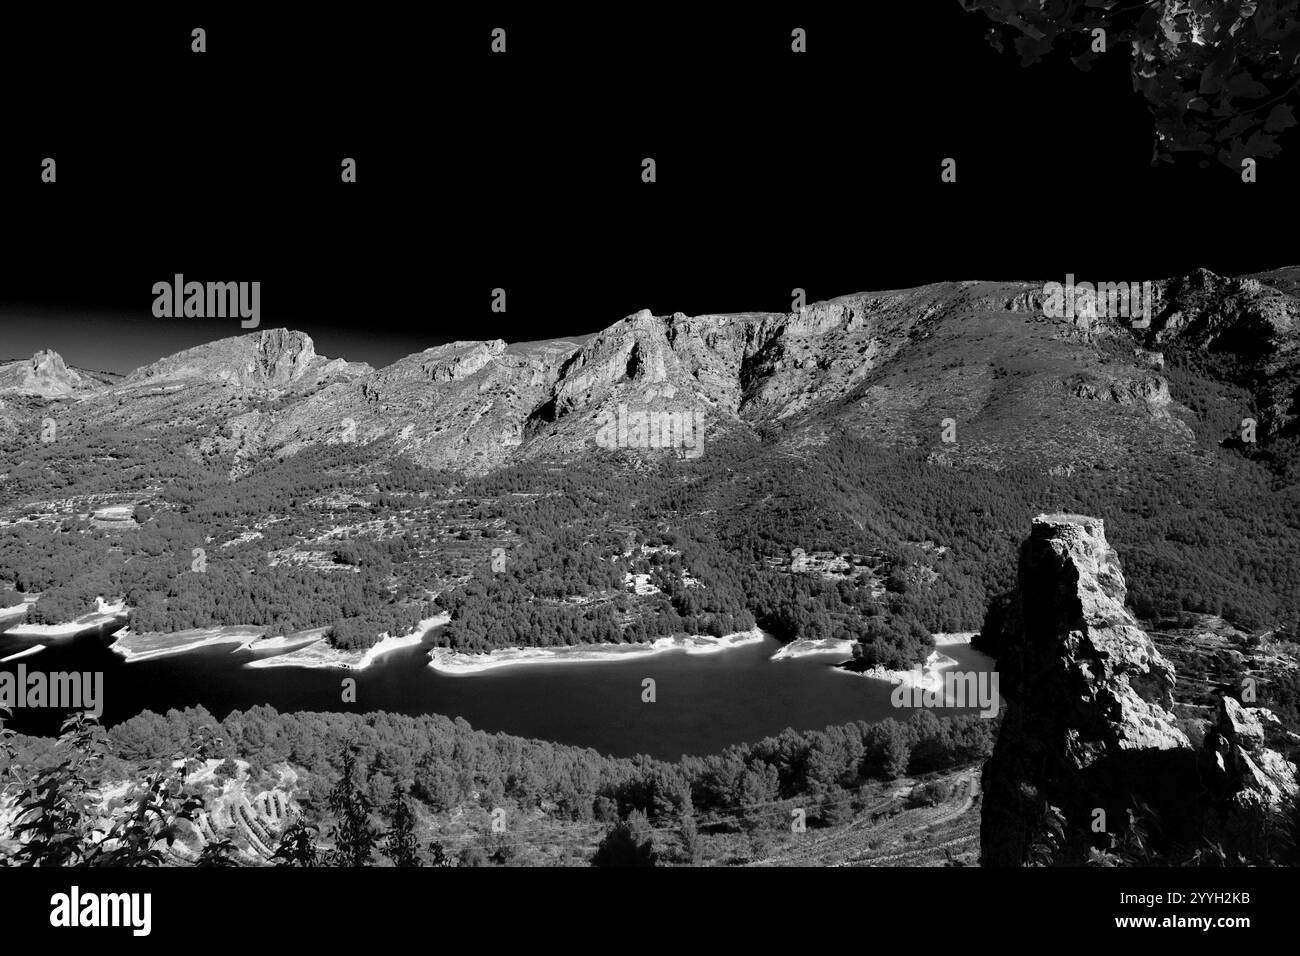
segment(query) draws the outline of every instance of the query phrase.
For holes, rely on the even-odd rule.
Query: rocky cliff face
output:
[[[579,346],[568,340],[511,345],[497,340],[486,342],[453,342],[410,355],[380,370],[357,377],[339,378],[256,425],[258,433],[269,449],[292,452],[312,444],[354,442],[363,445],[372,443],[430,465],[483,471],[506,462],[535,431],[529,421],[550,398],[564,362]]]
[[[198,434],[195,451],[231,453],[239,461],[284,450],[267,440],[278,417],[324,389],[374,374],[368,365],[319,356],[307,334],[283,329],[269,329],[216,341],[171,355],[79,398],[77,404],[59,410],[60,421],[71,429],[161,429]],[[269,411],[273,405],[281,409],[278,415]]]
[[[1188,275],[1157,284],[1167,305],[1157,312],[1146,334],[1147,345],[1157,349],[1178,345],[1201,352],[1206,362],[1222,366],[1228,378],[1249,389],[1260,414],[1260,428],[1268,437],[1300,434],[1300,301],[1293,268],[1257,277],[1226,278],[1201,268]]]
[[[1116,555],[1105,539],[1103,520],[1074,514],[1038,515],[1020,552],[1017,589],[993,601],[979,644],[996,656],[1005,711],[995,750],[983,769],[982,862],[989,866],[1018,866],[1036,862],[1084,864],[1094,849],[1113,850],[1129,836],[1131,812],[1147,827],[1159,826],[1155,837],[1166,849],[1259,826],[1259,814],[1275,811],[1296,788],[1295,767],[1265,744],[1266,711],[1250,711],[1225,698],[1219,722],[1199,754],[1178,726],[1173,713],[1174,671],[1125,606],[1126,586]]]
[[[1294,746],[1293,736],[1284,729],[1277,717],[1265,708],[1247,708],[1232,697],[1221,697],[1217,723],[1206,736],[1200,755],[1200,775],[1210,803],[1221,816],[1230,816],[1233,811],[1246,811],[1278,805],[1296,793],[1296,769],[1280,752]]]
[[[321,374],[337,364],[316,355],[311,338],[304,333],[281,329],[269,329],[246,335],[224,339],[183,351],[137,370],[127,377],[124,385],[197,382],[228,384],[245,388],[281,388],[291,385],[311,373]]]

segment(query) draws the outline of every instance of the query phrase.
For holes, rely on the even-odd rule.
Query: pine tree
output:
[[[684,862],[693,865],[698,863],[701,852],[698,829],[694,814],[689,812],[683,815],[679,830],[679,835],[681,842],[681,851]]]
[[[626,820],[616,823],[601,842],[591,862],[594,867],[639,867],[656,866],[657,856],[654,850],[648,823],[644,815],[634,810]]]
[[[418,844],[415,834],[415,819],[404,788],[397,788],[388,809],[389,829],[384,840],[384,851],[395,867],[417,867],[421,865]]]

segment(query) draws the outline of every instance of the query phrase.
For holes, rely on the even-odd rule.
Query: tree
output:
[[[368,865],[377,840],[370,823],[370,802],[356,781],[357,765],[355,748],[349,747],[344,751],[342,774],[338,782],[328,795],[328,806],[334,817],[334,824],[329,832],[335,846],[327,855],[327,866],[360,867]]]
[[[203,805],[197,797],[184,794],[183,769],[169,765],[146,776],[137,787],[127,811],[117,813],[106,830],[97,830],[99,772],[105,757],[104,741],[95,716],[77,712],[64,722],[55,750],[59,760],[30,779],[23,779],[20,768],[11,763],[10,772],[18,781],[15,821],[11,832],[20,845],[12,858],[20,866],[155,866],[168,862],[163,844],[169,847],[182,833],[182,823],[194,821]],[[0,749],[11,755],[10,737],[5,736]]]
[[[318,829],[299,818],[285,830],[281,837],[279,844],[272,858],[272,862],[276,865],[306,867],[314,867],[319,865],[320,861],[315,839]]]
[[[780,790],[779,773],[776,767],[770,764],[757,762],[745,769],[740,776],[734,801],[737,806],[743,808],[742,825],[751,832],[779,824],[785,819],[783,810],[776,805]]]
[[[602,840],[591,862],[594,867],[642,867],[655,866],[657,861],[646,816],[638,811],[632,811],[627,818],[615,824]]]
[[[893,779],[906,773],[911,753],[911,740],[906,728],[891,717],[870,727],[868,732],[866,759],[872,769],[887,779]]]
[[[679,837],[681,841],[681,851],[683,862],[693,865],[699,862],[701,851],[698,829],[694,813],[687,813],[683,815],[679,830]]]
[[[1219,161],[1239,171],[1242,157],[1273,157],[1278,151],[1276,134],[1296,123],[1291,106],[1286,103],[1298,85],[1296,3],[1258,4],[1213,2],[1094,0],[1084,3],[1027,3],[1022,0],[962,0],[966,9],[982,11],[1004,29],[990,31],[990,39],[1000,52],[1004,35],[1018,33],[1014,43],[1024,65],[1032,64],[1058,47],[1064,47],[1077,67],[1086,71],[1094,60],[1121,43],[1131,44],[1134,88],[1145,96],[1155,121],[1156,138],[1153,160],[1172,161],[1172,152],[1193,152],[1217,157]]]
[[[136,792],[132,809],[114,820],[108,831],[86,854],[85,864],[91,866],[158,866],[168,862],[161,844],[170,847],[181,834],[181,822],[194,823],[204,805],[197,796],[183,794],[182,771],[170,767],[150,774]],[[212,865],[213,859],[210,855],[204,865]]]
[[[455,866],[455,860],[445,852],[443,845],[436,841],[430,841],[428,848],[428,853],[431,867],[448,867]]]
[[[205,845],[194,865],[199,867],[210,868],[227,868],[239,866],[237,858],[237,848],[231,840],[223,839],[216,842],[210,842]]]
[[[10,772],[20,781],[16,799],[17,815],[11,832],[22,844],[12,858],[21,866],[70,866],[82,863],[92,848],[91,791],[93,773],[103,758],[95,733],[97,723],[91,715],[76,713],[64,721],[56,749],[62,754],[59,761],[29,780],[23,781],[17,767],[11,765]]]
[[[417,867],[421,865],[418,842],[416,838],[414,825],[415,819],[404,788],[396,788],[388,808],[389,827],[384,842],[384,852],[396,867]]]

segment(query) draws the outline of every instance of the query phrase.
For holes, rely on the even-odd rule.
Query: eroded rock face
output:
[[[1283,270],[1275,277],[1278,284],[1291,290],[1289,294],[1254,277],[1225,278],[1203,269],[1166,283],[1168,306],[1157,314],[1145,336],[1150,347],[1166,348],[1177,345],[1211,356],[1232,357],[1239,366],[1252,372],[1239,377],[1239,383],[1251,391],[1260,414],[1261,431],[1267,436],[1294,435],[1300,428],[1300,391],[1294,386],[1300,374],[1300,301],[1296,299],[1291,270]]]
[[[1211,800],[1220,811],[1255,808],[1267,805],[1278,805],[1296,794],[1295,768],[1278,751],[1293,743],[1277,717],[1264,708],[1248,709],[1231,697],[1221,697],[1218,722],[1206,735],[1200,756],[1201,776]]]
[[[1002,632],[984,643],[997,646],[1001,689],[1006,708],[995,751],[985,765],[981,845],[984,865],[1021,866],[1045,848],[1054,851],[1057,862],[1083,862],[1093,822],[1102,810],[1107,826],[1126,819],[1130,794],[1151,803],[1176,781],[1187,787],[1195,783],[1193,750],[1171,714],[1174,672],[1124,606],[1126,585],[1115,553],[1106,540],[1103,520],[1075,515],[1038,515],[1020,554],[1017,590],[997,601],[994,623]],[[1049,820],[1059,811],[1062,835],[1053,841]]]
[[[498,339],[486,342],[455,342],[445,346],[429,350],[430,360],[420,367],[428,374],[430,380],[436,382],[451,382],[469,377],[502,354],[506,347],[504,340]]]
[[[0,364],[0,391],[11,391],[20,394],[49,398],[65,397],[98,387],[99,383],[67,367],[60,354],[51,350],[40,350],[29,360]]]
[[[245,387],[269,388],[284,387],[296,382],[311,372],[332,364],[315,353],[312,339],[304,333],[283,329],[269,329],[254,333],[225,339],[183,351],[133,372],[126,380],[125,386],[166,382],[199,382],[222,383]]]
[[[983,770],[982,859],[986,866],[1018,866],[1045,860],[1067,864],[1084,864],[1093,848],[1110,850],[1125,835],[1131,811],[1160,824],[1157,839],[1169,848],[1217,838],[1239,847],[1243,833],[1259,828],[1260,814],[1275,811],[1296,791],[1295,767],[1274,748],[1286,735],[1269,712],[1224,697],[1217,727],[1209,733],[1199,754],[1179,727],[1172,712],[1175,672],[1125,606],[1126,585],[1115,551],[1107,544],[1102,519],[1067,514],[1038,515],[1020,553],[1017,589],[992,601],[978,646],[997,657],[1001,692],[1006,708],[996,747]]]
[[[1094,401],[1108,401],[1123,405],[1132,405],[1142,403],[1154,406],[1168,406],[1171,400],[1167,381],[1162,376],[1151,374],[1135,378],[1113,378],[1103,379],[1096,377],[1076,376],[1066,384],[1077,398]]]
[[[1106,540],[1103,520],[1075,514],[1038,515],[1020,553],[1017,589],[993,602],[982,645],[996,652],[1006,710],[995,751],[984,768],[984,800],[981,835],[984,865],[1020,866],[1047,850],[1057,862],[1083,862],[1092,826],[1100,810],[1107,827],[1126,819],[1132,797],[1162,804],[1167,783],[1195,783],[1193,750],[1171,714],[1175,673],[1125,607],[1126,585],[1115,553]],[[1050,821],[1059,813],[1060,833],[1054,838]]]

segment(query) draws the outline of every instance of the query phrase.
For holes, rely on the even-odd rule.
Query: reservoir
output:
[[[148,709],[159,714],[200,704],[216,717],[266,704],[280,711],[387,711],[409,714],[437,713],[463,718],[477,729],[579,745],[620,757],[642,753],[672,761],[685,754],[703,755],[792,729],[804,731],[857,720],[908,719],[913,711],[891,704],[892,684],[849,674],[832,667],[843,657],[823,654],[776,661],[769,659],[782,646],[773,637],[706,656],[674,651],[622,661],[535,663],[455,676],[439,674],[426,664],[434,630],[418,645],[392,651],[363,671],[293,667],[249,668],[244,665],[262,655],[217,644],[173,656],[128,662],[110,649],[113,627],[44,642],[46,649],[0,666],[14,673],[20,662],[30,671],[103,671],[103,722],[110,726]],[[62,715],[51,710],[17,710],[8,726],[25,733],[56,735]],[[990,672],[993,661],[965,644],[940,648],[965,672]],[[0,634],[0,659],[29,648],[36,642]],[[356,703],[344,703],[343,680],[356,679]],[[654,679],[655,702],[643,701],[643,680]],[[943,707],[935,716],[977,712]]]

